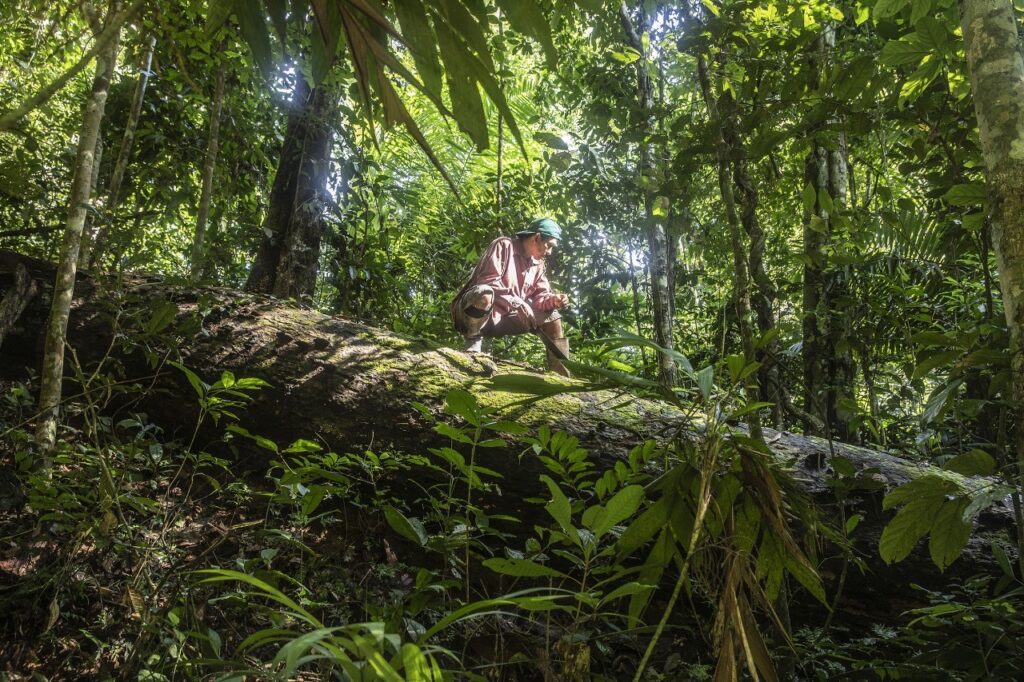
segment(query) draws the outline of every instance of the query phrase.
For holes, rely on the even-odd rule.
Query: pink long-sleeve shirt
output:
[[[558,295],[553,292],[544,271],[544,262],[526,254],[521,240],[508,237],[499,237],[490,243],[473,272],[469,281],[454,299],[452,306],[453,319],[455,309],[464,293],[475,285],[488,285],[494,289],[495,299],[491,314],[491,323],[496,324],[513,309],[521,305],[520,300],[526,302],[535,312],[550,311],[557,307]]]

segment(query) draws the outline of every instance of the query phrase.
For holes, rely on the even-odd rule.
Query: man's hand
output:
[[[569,306],[570,301],[568,295],[564,293],[557,294],[557,296],[555,303],[555,309],[561,309]]]
[[[537,323],[533,309],[523,298],[515,297],[512,303],[512,312],[517,315],[521,316],[529,329],[536,329]]]

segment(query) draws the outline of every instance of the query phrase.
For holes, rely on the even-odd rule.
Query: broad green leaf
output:
[[[655,585],[649,585],[634,581],[621,585],[610,592],[599,600],[599,604],[602,605],[623,597],[646,593],[654,589]]]
[[[434,426],[434,430],[441,435],[449,438],[457,442],[468,444],[472,444],[474,440],[460,430],[449,424],[442,422]]]
[[[969,538],[972,523],[962,520],[962,514],[968,503],[965,499],[946,500],[935,516],[929,541],[929,549],[932,560],[940,569],[945,570],[961,553]]]
[[[705,400],[709,399],[713,388],[714,370],[712,366],[708,366],[698,371],[696,377],[696,381],[699,389],[702,395]]]
[[[943,499],[948,494],[956,492],[958,486],[946,477],[938,474],[926,474],[912,480],[896,488],[886,495],[883,501],[883,509],[888,510],[899,505],[917,500],[934,500]]]
[[[568,578],[565,574],[557,570],[528,559],[516,559],[493,558],[483,561],[484,566],[498,573],[519,577],[549,577]]]
[[[803,189],[802,196],[804,211],[811,214],[814,210],[817,198],[817,193],[814,185],[810,182],[808,182]]]
[[[631,522],[619,538],[617,544],[621,556],[628,556],[658,533],[668,523],[669,505],[666,497],[662,497],[652,504]]]
[[[428,540],[428,536],[422,523],[419,519],[406,517],[402,512],[389,505],[384,507],[384,513],[386,521],[393,530],[400,535],[416,543],[420,546],[425,546]]]
[[[974,182],[955,185],[942,196],[949,204],[956,206],[981,206],[986,202],[987,192],[985,185],[979,182]]]
[[[918,21],[915,27],[921,43],[938,56],[946,52],[948,44],[948,32],[946,26],[933,16],[925,16]]]
[[[950,351],[941,351],[931,355],[917,364],[912,375],[912,379],[917,379],[926,376],[935,369],[944,367],[948,368],[952,366],[955,361],[961,357],[962,353],[959,349]]]
[[[873,16],[876,21],[889,18],[900,12],[911,0],[877,0],[873,10]]]
[[[145,331],[150,334],[159,333],[168,327],[174,319],[178,312],[178,308],[174,303],[164,300],[160,300],[151,305],[154,309],[150,318],[145,326]]]
[[[921,417],[922,422],[926,424],[935,420],[944,410],[947,402],[952,395],[957,391],[964,381],[964,377],[960,377],[948,382],[945,386],[941,385],[935,389],[929,398]]]
[[[898,66],[918,63],[930,53],[929,49],[915,40],[900,39],[890,41],[884,46],[879,55],[879,61],[883,64],[891,66]]]
[[[994,473],[996,465],[995,459],[982,449],[975,449],[961,454],[949,460],[943,465],[943,469],[969,476],[988,476]]]
[[[445,411],[450,414],[462,417],[468,422],[475,426],[479,425],[477,400],[473,395],[462,389],[453,389],[447,393],[445,400]]]
[[[906,558],[918,541],[931,529],[937,508],[937,503],[941,504],[944,498],[917,499],[904,506],[886,526],[880,538],[879,547],[880,556],[887,563],[897,562]]]
[[[643,486],[638,485],[631,485],[620,489],[596,515],[590,528],[598,539],[603,537],[611,528],[632,516],[638,509],[644,498]]]

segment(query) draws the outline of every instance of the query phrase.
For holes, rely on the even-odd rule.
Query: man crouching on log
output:
[[[544,260],[556,247],[562,233],[559,224],[548,218],[538,218],[513,238],[500,237],[491,242],[473,271],[469,281],[457,294],[451,308],[455,329],[466,337],[465,351],[480,352],[483,337],[498,337],[532,332],[539,333],[546,346],[548,369],[568,377],[569,373],[562,362],[569,354],[568,340],[564,336],[559,309],[568,306],[568,295],[553,292],[544,271]]]

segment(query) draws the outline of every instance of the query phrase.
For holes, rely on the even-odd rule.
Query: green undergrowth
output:
[[[824,523],[764,445],[729,426],[761,405],[743,403],[738,390],[748,369],[734,362],[688,374],[691,384],[670,393],[580,365],[578,382],[553,381],[534,374],[499,373],[471,390],[449,389],[442,410],[410,400],[407,407],[430,425],[434,436],[419,452],[331,452],[308,438],[280,444],[239,425],[249,400],[268,386],[260,379],[233,376],[202,377],[180,362],[160,365],[187,378],[199,410],[196,423],[171,435],[131,405],[144,387],[78,372],[83,391],[66,403],[59,449],[44,469],[31,439],[32,382],[5,385],[0,530],[4,544],[0,568],[4,674],[12,679],[269,680],[502,680],[921,679],[1015,679],[1022,665],[1013,645],[1021,631],[1019,575],[1003,551],[993,546],[1005,574],[996,582],[981,578],[921,596],[930,605],[864,633],[826,615],[843,588],[819,577],[823,548],[845,554],[852,571],[865,565],[849,544],[860,519],[853,515],[837,528]],[[543,400],[546,412],[580,410],[583,391],[601,390],[608,411],[632,414],[634,395],[660,395],[697,434],[677,432],[624,449],[611,465],[601,465],[572,435],[552,429],[523,411]],[[961,470],[979,463],[964,460],[887,497],[887,506],[920,505],[907,495],[916,490],[964,512],[978,491],[964,490]],[[914,522],[913,533],[887,529],[881,552],[890,561],[927,534],[938,564],[959,551],[937,525]],[[509,495],[487,452],[518,448],[521,466],[536,473],[534,492],[522,500]],[[268,451],[268,466],[242,475],[235,472],[234,455],[242,441]],[[864,481],[836,458],[834,485],[838,502]],[[798,603],[813,616],[814,628],[789,619],[789,605]],[[211,443],[197,440],[211,422],[221,436]],[[903,518],[918,519],[925,511],[917,506]]]

